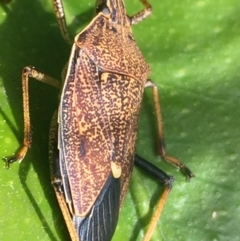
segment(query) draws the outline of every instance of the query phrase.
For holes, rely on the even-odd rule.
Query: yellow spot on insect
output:
[[[121,175],[122,170],[120,165],[116,164],[115,162],[111,162],[111,167],[112,173],[114,177],[115,178],[119,178]]]
[[[102,73],[101,77],[101,81],[106,82],[107,82],[108,78],[108,73]]]

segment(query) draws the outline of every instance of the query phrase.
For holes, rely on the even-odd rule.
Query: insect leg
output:
[[[70,39],[69,34],[67,28],[67,26],[65,16],[63,4],[61,0],[52,0],[53,5],[56,17],[61,33],[61,34],[63,38],[68,44],[72,44],[72,40]]]
[[[33,67],[32,66],[28,66],[23,69],[22,74],[22,81],[23,101],[24,123],[24,136],[23,143],[21,147],[14,156],[10,157],[4,158],[4,160],[6,163],[6,167],[9,168],[10,164],[17,161],[21,161],[25,156],[29,147],[31,146],[31,134],[29,108],[29,77],[30,77],[58,88],[61,86],[59,81],[37,70]]]
[[[159,155],[163,157],[165,160],[166,161],[175,166],[181,169],[181,170],[186,176],[188,181],[189,180],[194,177],[194,175],[188,167],[187,167],[176,158],[171,156],[167,155],[165,146],[164,137],[163,124],[161,110],[159,96],[157,87],[152,81],[148,80],[145,85],[145,87],[151,87],[153,92],[153,96],[155,109],[157,120],[158,131],[159,149]]]
[[[156,207],[151,219],[146,233],[143,239],[143,241],[148,241],[150,240],[162,212],[164,205],[171,190],[174,179],[173,177],[168,175],[160,169],[155,166],[149,162],[137,155],[135,155],[135,160],[134,164],[139,167],[143,170],[147,172],[153,177],[164,184],[165,188],[163,193]]]
[[[130,17],[129,16],[131,24],[132,25],[134,25],[140,22],[146,18],[151,15],[152,11],[152,7],[151,6],[148,2],[147,0],[140,0],[145,7],[144,9]]]
[[[62,184],[62,179],[60,171],[59,155],[58,146],[58,140],[57,136],[58,130],[57,115],[57,111],[56,111],[53,116],[51,123],[51,125],[49,137],[49,156],[51,175],[52,185],[54,189],[60,208],[63,216],[71,238],[71,241],[80,241],[80,240],[77,235],[77,233],[75,229],[73,224],[72,217],[68,208],[66,199],[65,198],[63,189]]]

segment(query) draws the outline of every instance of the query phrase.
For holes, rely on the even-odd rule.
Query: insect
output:
[[[151,5],[145,0],[141,0],[144,9],[131,17],[127,15],[123,0],[101,0],[96,2],[96,14],[92,21],[75,37],[67,67],[63,73],[64,79],[63,86],[55,79],[30,66],[24,68],[22,74],[24,118],[24,134],[23,145],[13,157],[5,158],[7,168],[13,162],[23,160],[31,144],[28,86],[29,78],[34,78],[61,89],[60,102],[58,110],[53,116],[50,133],[50,152],[49,150],[52,183],[72,241],[87,241],[91,240],[104,241],[111,240],[117,224],[119,211],[127,191],[134,163],[165,184],[165,188],[143,240],[150,240],[172,185],[173,178],[134,153],[137,134],[138,119],[144,88],[148,87],[152,88],[157,119],[158,128],[159,154],[168,162],[180,168],[186,175],[189,180],[194,176],[190,170],[177,159],[166,154],[163,135],[163,128],[157,87],[148,77],[150,73],[150,68],[140,51],[133,37],[131,26],[138,23],[151,14]],[[67,42],[71,41],[68,34],[61,0],[52,0],[61,31],[64,38]]]

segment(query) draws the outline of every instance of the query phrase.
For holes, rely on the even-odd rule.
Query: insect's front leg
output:
[[[31,145],[32,140],[31,137],[31,127],[29,109],[29,78],[33,78],[37,80],[48,84],[53,86],[57,88],[60,88],[61,86],[59,81],[47,75],[31,66],[28,66],[23,69],[22,74],[22,84],[23,102],[24,124],[24,136],[22,145],[15,155],[10,157],[4,158],[4,160],[6,163],[6,167],[9,168],[10,164],[17,161],[22,161],[22,160],[25,156],[28,150],[28,149]]]
[[[163,157],[167,162],[181,169],[181,170],[186,176],[189,181],[194,175],[188,167],[187,167],[176,158],[171,156],[167,155],[165,145],[164,137],[163,124],[161,111],[160,102],[158,91],[158,89],[157,87],[152,81],[148,80],[145,85],[145,87],[150,87],[152,88],[154,103],[156,116],[157,118],[158,134],[159,148],[158,146],[159,154],[159,155]]]
[[[140,22],[146,18],[151,15],[152,12],[152,8],[150,4],[149,4],[147,0],[140,0],[144,6],[145,8],[139,12],[135,14],[134,15],[129,17],[131,25],[134,25]]]
[[[61,33],[61,34],[63,38],[68,44],[72,44],[73,41],[70,39],[69,34],[67,28],[66,20],[64,10],[63,4],[61,0],[52,0],[53,5],[56,17]]]

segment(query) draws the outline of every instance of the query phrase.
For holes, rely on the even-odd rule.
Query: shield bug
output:
[[[151,5],[145,0],[141,0],[145,8],[133,16],[127,16],[123,0],[99,0],[96,5],[96,14],[92,21],[75,37],[66,71],[63,71],[63,83],[58,111],[53,116],[50,133],[50,152],[49,150],[52,183],[72,241],[86,241],[90,240],[105,241],[111,240],[117,224],[119,211],[127,191],[134,163],[165,184],[165,189],[158,203],[144,238],[145,241],[150,240],[172,185],[173,178],[139,156],[135,155],[135,146],[137,134],[138,119],[144,87],[152,87],[158,127],[159,153],[167,162],[180,168],[190,180],[193,176],[192,172],[177,159],[166,154],[159,98],[156,85],[149,79],[150,69],[135,41],[132,33],[131,26],[141,21],[151,14]],[[23,159],[31,143],[28,89],[28,82],[30,77],[47,83],[61,89],[60,82],[29,66],[23,69],[22,77],[23,89],[24,124],[24,138],[22,146],[14,157],[5,158],[7,168],[12,163]],[[53,0],[56,14],[63,38],[70,43],[62,4],[59,0]]]

